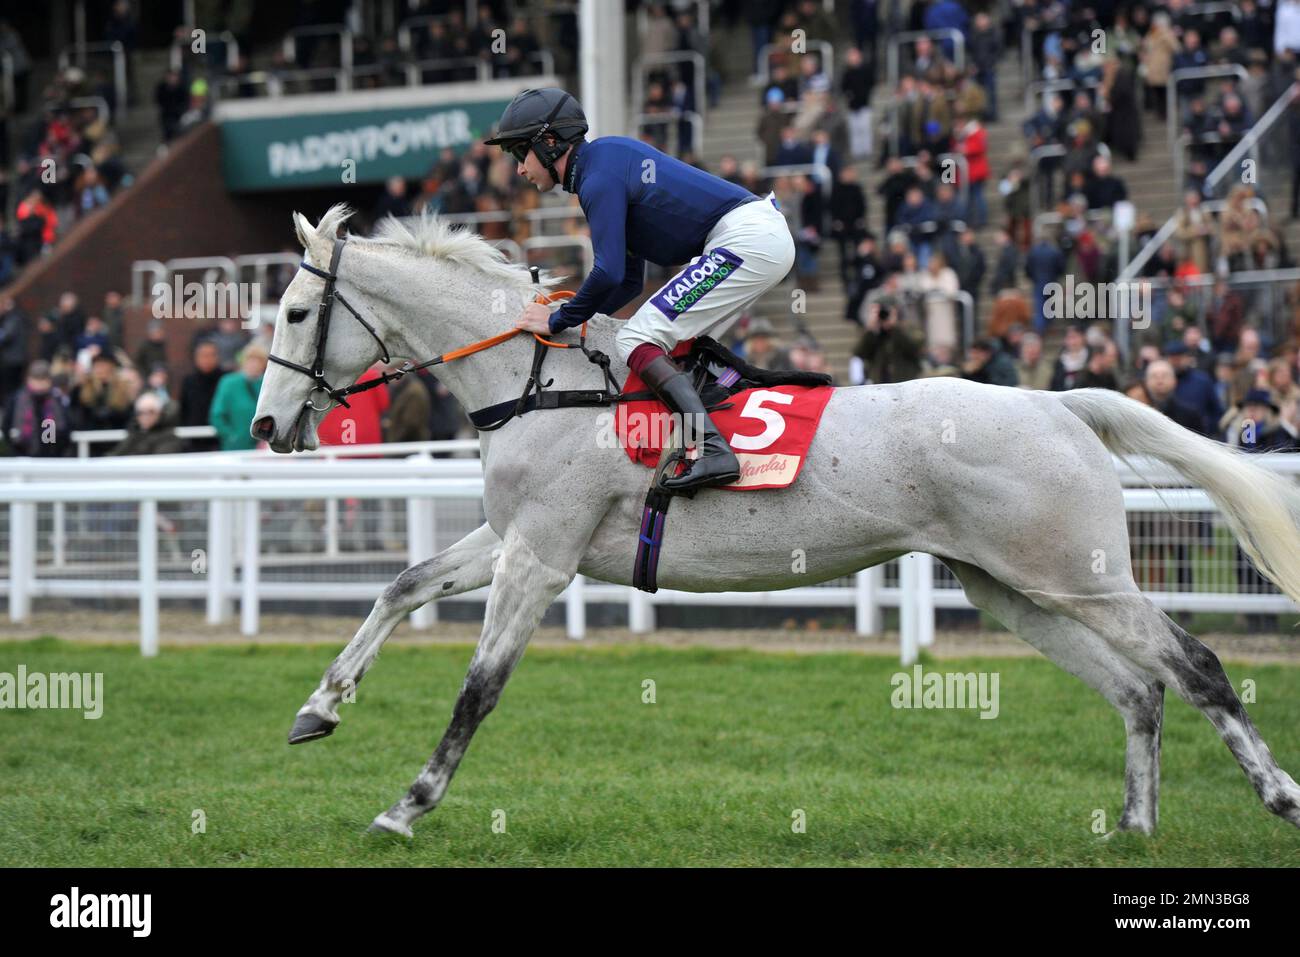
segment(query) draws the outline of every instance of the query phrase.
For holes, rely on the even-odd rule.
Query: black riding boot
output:
[[[697,429],[699,457],[694,460],[687,460],[687,471],[677,477],[665,477],[660,484],[667,490],[680,491],[733,482],[740,477],[740,467],[737,457],[710,419],[688,376],[679,370],[668,356],[661,355],[652,360],[640,373],[640,377],[677,416],[688,434]]]

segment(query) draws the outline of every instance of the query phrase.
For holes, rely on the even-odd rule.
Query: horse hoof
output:
[[[288,737],[288,743],[291,745],[303,743],[327,736],[333,733],[339,722],[330,722],[318,715],[310,712],[298,714]]]
[[[413,838],[413,832],[410,827],[390,820],[381,815],[375,819],[367,829],[368,834],[386,834],[399,836],[407,838]]]

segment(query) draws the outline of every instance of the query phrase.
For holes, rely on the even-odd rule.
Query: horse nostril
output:
[[[268,440],[274,435],[274,419],[270,416],[265,416],[261,419],[256,421],[253,425],[252,433],[255,438],[264,440]]]

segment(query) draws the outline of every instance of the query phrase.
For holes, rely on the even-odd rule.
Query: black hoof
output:
[[[291,745],[303,743],[328,736],[334,732],[338,722],[329,722],[314,713],[304,713],[298,715],[288,737],[288,743]]]

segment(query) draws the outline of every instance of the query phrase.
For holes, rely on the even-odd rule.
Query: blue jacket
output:
[[[759,199],[746,189],[691,166],[648,145],[630,138],[609,136],[577,143],[569,157],[563,189],[577,194],[590,228],[594,257],[592,270],[574,296],[551,314],[551,332],[581,324],[596,313],[610,314],[632,300],[643,287],[646,260],[664,266],[683,264],[701,255],[709,232],[724,215],[745,202]]]
[[[1178,374],[1178,379],[1174,394],[1175,400],[1195,411],[1202,421],[1201,434],[1209,436],[1218,436],[1218,423],[1224,412],[1219,400],[1214,380],[1203,371],[1194,368]]]

